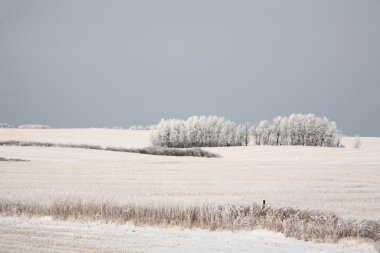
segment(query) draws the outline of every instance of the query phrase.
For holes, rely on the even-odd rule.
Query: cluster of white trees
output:
[[[156,127],[156,125],[142,126],[144,125],[133,125],[131,126],[127,129],[132,130],[154,130]]]
[[[316,146],[339,147],[341,144],[341,132],[337,127],[336,123],[325,117],[318,117],[313,114],[293,114],[288,117],[277,116],[270,122],[266,120],[261,121],[256,127],[253,127],[251,132],[254,138],[256,145],[293,145]]]
[[[193,116],[185,120],[173,119],[163,120],[157,125],[155,130],[152,134],[152,142],[154,146],[185,148],[192,147],[238,146],[243,145],[248,145],[251,137],[256,145],[292,145],[315,146],[337,147],[341,146],[341,139],[342,133],[337,127],[336,123],[325,117],[319,117],[312,114],[293,114],[288,117],[277,116],[270,122],[266,120],[261,121],[258,125],[250,128],[248,124],[238,125],[234,122],[221,117],[213,116]]]
[[[46,125],[36,124],[28,124],[24,125],[21,125],[17,128],[22,129],[50,129],[50,126]]]
[[[6,123],[0,123],[0,128],[12,128],[14,127]]]
[[[238,125],[232,121],[226,119],[222,117],[212,116],[193,116],[185,120],[174,119],[166,120],[161,120],[156,129],[152,135],[152,142],[155,146],[184,148],[193,147],[204,147],[227,146],[231,146],[248,145],[250,132],[249,126],[247,124],[243,125]]]
[[[51,127],[47,125],[33,124],[28,124],[24,125],[21,125],[16,128],[23,129],[48,129]],[[0,128],[15,128],[12,125],[5,123],[0,123]]]

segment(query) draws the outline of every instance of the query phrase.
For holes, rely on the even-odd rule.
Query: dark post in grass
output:
[[[262,209],[266,208],[265,207],[266,202],[267,201],[263,200]]]

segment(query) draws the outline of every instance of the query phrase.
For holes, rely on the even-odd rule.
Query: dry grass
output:
[[[178,226],[188,228],[198,228],[214,230],[222,229],[229,230],[250,230],[259,227],[282,233],[289,237],[306,240],[312,240],[324,242],[335,242],[345,238],[367,239],[378,243],[380,239],[380,222],[367,220],[344,219],[335,215],[321,212],[291,208],[279,208],[263,207],[256,204],[246,205],[213,205],[209,204],[191,205],[169,205],[132,203],[121,205],[110,202],[87,202],[80,199],[69,198],[62,200],[58,200],[49,206],[33,203],[16,202],[2,199],[0,201],[0,215],[21,215],[50,216],[60,219],[77,219],[124,223],[131,222],[138,225]]]
[[[66,144],[58,143],[42,142],[22,141],[9,140],[5,141],[0,141],[0,146],[8,146],[37,147],[48,147],[71,148],[90,149],[104,151],[123,152],[145,154],[151,155],[170,156],[187,156],[202,157],[211,158],[220,157],[220,156],[211,152],[203,150],[199,148],[192,148],[182,149],[176,148],[154,147],[136,148],[132,148],[102,147],[98,145],[78,144]]]
[[[20,159],[16,159],[8,158],[0,157],[0,162],[29,162],[29,160]]]

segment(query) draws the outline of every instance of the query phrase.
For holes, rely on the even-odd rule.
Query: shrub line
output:
[[[219,155],[208,151],[203,150],[199,148],[189,148],[185,149],[177,148],[152,147],[138,148],[132,148],[102,147],[98,145],[76,144],[68,144],[56,143],[44,142],[22,141],[9,140],[7,141],[0,141],[0,146],[26,146],[49,147],[72,148],[77,148],[98,150],[118,152],[124,152],[144,154],[152,155],[171,156],[185,156],[202,157],[211,158],[220,157]]]
[[[8,159],[9,158],[0,157],[0,162],[28,162],[31,160],[20,159],[16,159],[12,158]]]

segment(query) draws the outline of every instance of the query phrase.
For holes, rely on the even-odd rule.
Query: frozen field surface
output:
[[[70,144],[83,144],[120,147],[144,147],[150,145],[150,131],[135,130],[113,129],[85,128],[81,129],[0,129],[0,139],[3,140],[10,140],[8,139],[27,141],[48,142]]]
[[[118,203],[143,202],[160,202],[168,205],[186,203],[202,203],[209,202],[238,204],[251,203],[261,203],[264,198],[270,206],[285,207],[294,207],[336,212],[339,216],[380,220],[380,138],[362,138],[363,144],[358,150],[352,147],[353,138],[343,137],[344,148],[309,147],[297,146],[250,146],[210,148],[204,149],[220,154],[221,158],[170,157],[92,150],[64,148],[0,146],[0,157],[26,159],[31,162],[0,162],[0,198],[26,202],[42,203],[47,205],[70,196],[90,201],[105,200]],[[0,140],[23,140],[60,143],[92,144],[106,146],[142,147],[149,145],[150,131],[142,131],[98,129],[0,129]]]
[[[163,205],[167,207],[200,206],[207,203],[228,204],[239,204],[260,203],[264,198],[270,207],[291,207],[335,213],[346,218],[380,220],[380,138],[362,138],[363,146],[357,150],[352,147],[353,138],[343,137],[344,148],[307,147],[299,146],[251,146],[208,148],[203,149],[222,155],[222,158],[177,157],[158,156],[84,149],[41,147],[0,146],[0,157],[26,159],[30,162],[0,162],[0,201],[5,205],[9,202],[21,203],[27,206],[39,205],[43,207],[65,202],[66,198],[73,198],[96,204],[107,202],[118,205],[133,203],[144,206]],[[214,232],[173,228],[135,227],[131,225],[117,225],[75,221],[60,221],[47,218],[27,218],[0,216],[0,253],[9,252],[259,252],[376,252],[373,245],[351,241],[342,241],[337,244],[324,244],[300,241],[267,231],[259,230],[248,232]],[[45,142],[85,144],[118,147],[143,147],[149,145],[150,131],[142,131],[99,129],[0,129],[0,140],[19,140]]]
[[[337,244],[323,244],[311,242],[305,242],[294,239],[286,238],[282,235],[262,230],[257,230],[249,232],[230,232],[195,230],[171,228],[137,227],[130,225],[120,225],[63,221],[58,221],[47,218],[0,217],[0,252],[94,252],[224,252],[231,252],[242,253],[246,252],[265,253],[269,252],[276,253],[302,253],[306,252],[331,253],[346,253],[363,252],[367,253],[376,252],[375,248],[369,244],[350,241],[342,241]]]

